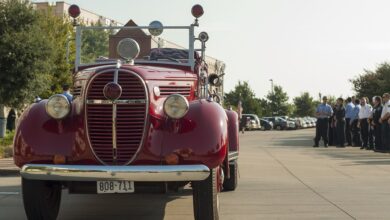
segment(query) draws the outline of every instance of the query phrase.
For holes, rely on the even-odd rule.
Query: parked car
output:
[[[260,119],[261,129],[264,130],[272,130],[273,128],[273,123],[270,121],[268,121],[264,119]]]
[[[82,31],[102,30],[103,27],[87,27],[76,25],[75,43],[76,53],[73,80],[74,91],[79,91],[70,101],[63,94],[57,94],[30,106],[23,112],[16,130],[14,144],[14,160],[16,165],[21,168],[22,198],[28,219],[56,219],[60,208],[61,194],[65,188],[71,193],[93,193],[97,194],[147,192],[166,192],[190,184],[193,192],[194,219],[199,220],[214,220],[219,218],[219,199],[218,195],[221,190],[235,190],[238,184],[237,163],[239,146],[238,135],[238,115],[233,111],[223,109],[221,104],[209,98],[209,91],[222,91],[223,81],[219,78],[223,72],[222,67],[218,71],[220,75],[210,73],[209,78],[203,71],[208,69],[204,56],[208,35],[203,31],[196,38],[193,31],[199,24],[198,18],[203,14],[203,8],[199,5],[194,5],[192,13],[196,19],[193,24],[186,26],[164,26],[159,22],[154,21],[148,26],[130,26],[120,28],[121,38],[114,38],[109,48],[118,48],[112,58],[106,61],[86,64],[81,64]],[[157,36],[167,29],[183,30],[189,33],[189,50],[166,48],[160,48],[156,51],[138,43],[141,29],[148,29],[151,35]],[[75,19],[80,13],[78,6],[72,5],[69,9],[70,16]],[[153,53],[140,59],[136,59],[142,50]],[[196,41],[201,43],[202,49],[193,48]],[[112,30],[119,28],[110,26],[105,28]]]
[[[242,116],[241,120],[245,120],[245,125],[246,123],[245,129],[248,130],[260,130],[261,128],[260,120],[259,119],[257,115],[253,114],[242,114]]]
[[[278,117],[264,117],[263,119],[270,121],[273,123],[274,129],[278,130],[295,129],[296,127],[295,123],[291,121],[288,121],[282,118]]]

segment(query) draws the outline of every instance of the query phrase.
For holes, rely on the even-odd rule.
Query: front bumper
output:
[[[41,164],[25,164],[20,171],[22,177],[28,179],[62,181],[88,181],[111,180],[124,180],[144,182],[158,182],[181,181],[198,181],[206,179],[210,173],[210,169],[204,165],[173,165],[133,166],[114,166],[92,165],[63,165]]]

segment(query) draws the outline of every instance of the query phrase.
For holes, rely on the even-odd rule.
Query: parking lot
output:
[[[251,131],[241,135],[241,151],[239,161],[239,186],[236,192],[225,192],[220,194],[221,219],[251,219],[255,220],[262,219],[390,219],[390,212],[386,209],[390,203],[390,155],[364,151],[354,148],[337,149],[332,147],[328,148],[312,148],[314,129],[304,129],[287,131]],[[181,192],[164,195],[72,195],[64,194],[59,219],[67,220],[86,219],[192,219],[192,201],[190,188]],[[0,181],[0,219],[25,219],[20,192],[20,182],[19,177],[11,176],[1,176]]]

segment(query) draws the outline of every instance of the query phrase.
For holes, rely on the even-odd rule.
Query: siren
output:
[[[207,32],[201,32],[198,37],[198,39],[202,42],[207,42],[209,38],[209,34],[208,36]]]

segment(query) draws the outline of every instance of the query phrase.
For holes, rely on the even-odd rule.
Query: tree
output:
[[[62,92],[62,85],[66,84],[70,85],[72,82],[72,78],[71,69],[73,65],[71,63],[74,59],[75,56],[74,47],[70,47],[69,62],[67,62],[66,54],[68,41],[70,41],[70,45],[74,45],[70,40],[74,39],[73,27],[71,21],[63,17],[55,16],[51,11],[55,9],[50,8],[49,10],[39,13],[39,17],[40,19],[39,24],[42,30],[46,33],[47,39],[47,43],[51,48],[52,55],[49,60],[51,67],[51,71],[49,76],[49,80],[50,88],[39,95],[43,98],[47,98],[53,94]]]
[[[51,67],[48,61],[53,54],[45,32],[39,24],[40,19],[38,14],[26,0],[6,0],[0,2],[0,80],[2,84],[0,88],[0,103],[12,107],[20,107],[24,104],[32,100],[34,96],[40,94],[48,88],[48,84]]]
[[[272,115],[279,116],[290,115],[291,113],[292,106],[287,102],[289,98],[286,92],[284,92],[282,87],[277,85],[274,86],[274,91],[269,92],[267,96],[266,97],[268,100],[268,104],[271,114]]]
[[[308,92],[304,92],[299,96],[294,98],[293,100],[295,107],[294,111],[294,115],[302,117],[307,116],[313,116],[315,112],[316,104],[313,99]]]
[[[377,95],[382,95],[383,93],[390,92],[390,63],[382,63],[377,67],[376,71],[364,70],[364,73],[355,78],[349,81],[353,84],[353,88],[356,92],[356,97],[361,97],[366,96],[370,98]]]
[[[109,36],[110,32],[106,30],[102,29],[94,29],[90,30],[87,30],[83,31],[82,36],[82,53],[81,58],[82,58],[81,62],[84,63],[89,63],[93,62],[100,56],[108,57],[109,49]],[[95,23],[97,24],[93,24],[93,26],[97,26],[100,27],[103,25],[99,22]]]
[[[230,92],[225,94],[224,101],[225,107],[233,106],[236,107],[240,99],[242,102],[243,109],[243,113],[254,114],[255,114],[259,115],[261,112],[259,103],[258,99],[255,98],[255,94],[246,81],[243,82],[239,81],[237,85],[236,84],[235,89]]]

